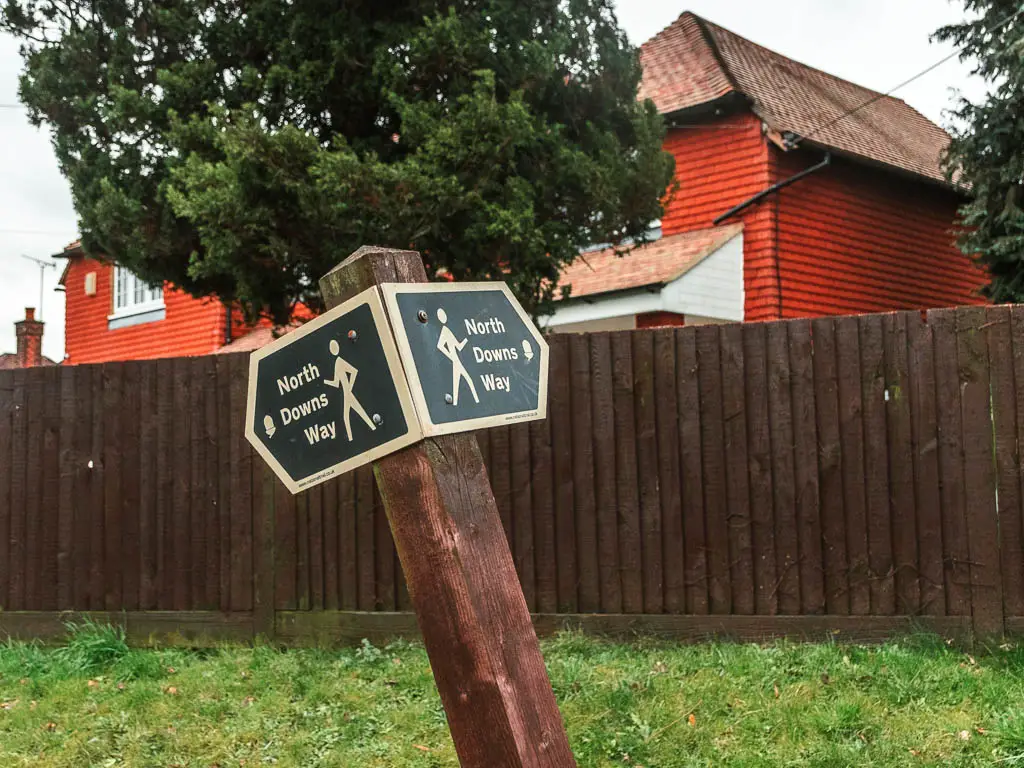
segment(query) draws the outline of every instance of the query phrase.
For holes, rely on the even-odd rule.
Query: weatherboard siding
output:
[[[978,290],[985,280],[982,270],[956,248],[952,231],[959,198],[944,189],[838,160],[829,167],[779,192],[777,206],[777,231],[784,318],[940,307],[982,303]],[[772,148],[781,180],[819,161],[818,153],[784,153]]]
[[[667,203],[661,226],[665,236],[711,227],[718,216],[762,190],[771,183],[770,155],[762,133],[762,122],[751,113],[729,117],[705,124],[670,128],[663,147],[675,157],[677,189]],[[771,319],[778,316],[778,301],[772,252],[773,234],[772,203],[752,207],[728,221],[743,223],[745,297],[743,319],[750,321]]]
[[[112,311],[113,266],[90,259],[77,257],[72,263],[65,280],[66,296],[66,361],[71,364],[93,363],[120,360],[138,360],[165,357],[210,354],[223,345],[225,332],[225,313],[223,305],[215,300],[199,300],[167,285],[164,292],[165,319],[110,330],[108,318]],[[84,289],[85,275],[96,272],[96,294],[87,296]]]

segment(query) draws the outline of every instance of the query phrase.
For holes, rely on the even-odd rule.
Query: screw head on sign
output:
[[[448,405],[453,403],[453,398],[451,394],[446,394],[445,397],[445,401]]]
[[[419,310],[417,314],[417,317],[420,323],[427,323],[428,317],[426,310]]]
[[[356,331],[354,330],[349,330],[347,336],[349,340],[354,341],[356,340],[358,335]]]
[[[372,420],[375,425],[379,426],[383,423],[383,419],[381,415],[377,413],[372,415]]]

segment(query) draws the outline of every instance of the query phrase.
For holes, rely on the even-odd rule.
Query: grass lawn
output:
[[[544,643],[545,655],[579,766],[943,766],[1024,765],[1024,649],[1006,647],[973,657],[926,636],[878,647],[782,644],[766,646],[716,644],[680,646],[645,641],[625,646],[568,634]],[[0,646],[0,766],[74,766],[290,766],[429,767],[458,765],[424,651],[415,643],[334,651],[231,647],[206,652],[129,650],[113,630],[93,628],[76,632],[65,647],[50,650],[18,642]]]

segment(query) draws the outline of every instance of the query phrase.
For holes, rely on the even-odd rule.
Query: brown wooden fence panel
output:
[[[1024,629],[1024,482],[1020,465],[1024,432],[1024,308],[983,307],[768,323],[553,337],[548,421],[497,428],[479,435],[480,446],[529,607],[541,615],[593,613],[642,615],[687,614],[712,633],[745,616],[764,628],[791,626],[788,614],[846,626],[899,627],[898,617],[933,621],[946,632],[967,626],[981,638]],[[125,616],[133,627],[170,626],[175,619],[236,634],[293,637],[306,613],[407,611],[411,600],[369,466],[293,497],[256,456],[242,434],[249,362],[243,354],[223,356],[0,372],[0,632],[8,615],[26,616],[23,626],[52,626],[29,612],[92,611]]]

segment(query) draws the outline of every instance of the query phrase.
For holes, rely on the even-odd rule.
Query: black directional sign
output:
[[[422,438],[394,343],[377,289],[373,287],[251,355],[246,428],[247,438],[294,494],[393,451]]]
[[[459,283],[451,284],[383,284],[381,288],[407,374],[423,434],[432,435],[471,430],[492,425],[546,418],[548,347],[530,319],[504,283]]]

